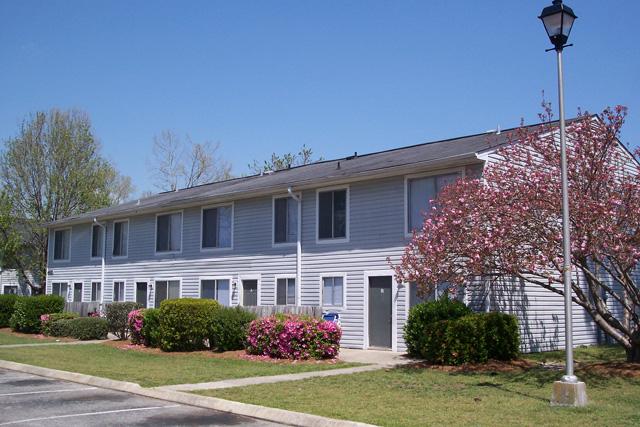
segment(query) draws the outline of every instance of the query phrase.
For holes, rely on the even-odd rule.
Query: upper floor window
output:
[[[318,196],[317,200],[318,206],[318,239],[346,239],[347,235],[348,227],[347,189],[338,189],[336,190],[322,191],[318,192]]]
[[[156,216],[156,252],[181,252],[182,228],[182,212],[177,212],[175,213],[164,214]]]
[[[54,230],[54,251],[53,260],[69,260],[70,244],[70,239],[71,229],[63,229],[59,230]]]
[[[233,209],[231,205],[208,208],[202,209],[202,249],[227,248],[232,248],[232,215]]]
[[[458,172],[446,174],[436,175],[407,179],[407,233],[411,233],[413,230],[421,228],[424,222],[424,216],[429,213],[432,206],[431,201],[436,199],[439,192],[446,186],[455,182],[460,176]]]
[[[125,220],[126,221],[118,221],[114,222],[114,226],[113,247],[112,255],[115,257],[126,257],[128,254],[128,231],[129,222]]]
[[[104,229],[101,225],[95,224],[92,227],[92,234],[91,257],[94,258],[98,258],[102,257],[103,253],[104,243]]]
[[[296,287],[295,278],[277,278],[276,301],[276,305],[296,305]]]
[[[215,299],[221,304],[225,306],[230,306],[230,279],[203,279],[201,282],[201,298],[210,299]]]
[[[298,202],[292,197],[280,197],[274,199],[274,214],[273,228],[274,244],[292,243],[297,241],[298,231]]]

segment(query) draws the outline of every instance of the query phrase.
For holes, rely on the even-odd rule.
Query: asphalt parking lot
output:
[[[217,411],[183,405],[126,393],[41,377],[29,374],[0,369],[0,426],[9,425],[50,426],[114,426],[118,425],[151,426],[272,426],[279,425],[250,418]]]

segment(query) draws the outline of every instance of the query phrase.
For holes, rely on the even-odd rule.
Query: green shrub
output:
[[[220,308],[220,304],[216,300],[183,298],[162,301],[160,308],[160,348],[164,351],[193,351],[205,349],[205,341],[208,337],[212,322],[217,312]]]
[[[10,326],[15,331],[27,333],[39,333],[41,330],[41,323],[40,316],[47,314],[58,313],[63,311],[65,302],[63,297],[55,295],[40,295],[29,297],[20,297],[15,301],[14,312],[10,320]]]
[[[438,300],[420,303],[411,308],[407,322],[404,328],[404,336],[407,347],[407,351],[411,356],[420,357],[427,340],[427,325],[438,321],[456,319],[471,314],[471,310],[461,302],[447,298],[442,298]]]
[[[240,350],[244,348],[246,340],[249,324],[258,317],[254,314],[239,307],[221,307],[216,312],[211,322],[209,336],[209,344],[210,348],[220,351]]]
[[[465,363],[483,363],[490,359],[511,360],[517,357],[519,353],[519,333],[517,320],[515,316],[501,313],[475,313],[458,318],[446,320],[440,320],[426,324],[423,330],[423,335],[412,343],[414,351],[413,356],[421,357],[433,364],[457,365]]]
[[[98,340],[107,338],[108,330],[108,323],[106,319],[98,317],[78,317],[80,318],[58,320],[51,323],[49,327],[52,336],[69,337],[81,340]]]
[[[129,333],[128,314],[132,311],[142,307],[136,302],[114,302],[106,305],[106,317],[108,324],[109,332],[113,333],[118,339],[126,339]]]
[[[520,336],[517,316],[509,314],[494,312],[484,314],[485,339],[489,358],[499,360],[511,360],[519,357]]]
[[[14,310],[15,303],[18,298],[18,296],[14,294],[2,294],[0,297],[0,328],[8,327],[10,323],[9,322]]]
[[[144,309],[143,314],[143,325],[141,331],[145,346],[150,347],[160,347],[160,309],[150,308],[148,309]]]
[[[78,313],[70,312],[63,312],[59,313],[54,313],[47,315],[41,316],[41,324],[42,328],[41,329],[43,334],[47,335],[51,335],[51,325],[55,322],[60,320],[69,319],[74,319],[79,317]]]

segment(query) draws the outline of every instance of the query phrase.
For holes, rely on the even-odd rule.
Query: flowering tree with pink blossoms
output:
[[[488,162],[480,179],[461,179],[442,191],[425,219],[423,227],[415,232],[395,270],[399,281],[418,283],[420,293],[429,293],[438,283],[449,282],[453,288],[464,285],[479,277],[492,284],[491,278],[514,278],[514,289],[518,280],[531,283],[563,296],[560,158],[557,127],[547,107],[542,125],[520,128],[510,136],[510,142],[496,151],[501,161]],[[606,108],[600,115],[579,114],[577,119],[568,123],[568,171],[570,207],[572,283],[572,301],[587,311],[598,326],[624,347],[629,361],[640,362],[640,292],[637,271],[640,254],[640,167],[635,157],[622,146],[619,137],[626,115],[626,107]]]

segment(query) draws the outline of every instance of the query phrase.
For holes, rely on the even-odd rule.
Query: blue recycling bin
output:
[[[339,313],[333,312],[324,312],[322,315],[323,320],[335,323],[339,325],[340,325],[340,317]]]

